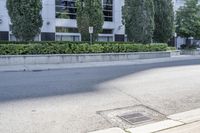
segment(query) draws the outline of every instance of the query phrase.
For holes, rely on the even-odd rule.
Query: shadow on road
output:
[[[18,100],[34,98],[47,97],[62,95],[77,94],[77,93],[94,92],[98,90],[95,86],[104,82],[118,78],[128,75],[152,69],[167,67],[181,66],[192,65],[200,65],[200,60],[189,60],[187,61],[181,61],[171,62],[159,63],[140,65],[115,66],[98,67],[82,68],[74,68],[62,70],[45,71],[27,72],[0,72],[0,102],[6,102],[14,100]]]

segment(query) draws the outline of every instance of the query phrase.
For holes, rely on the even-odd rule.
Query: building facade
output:
[[[78,32],[76,18],[76,12],[75,1],[77,0],[42,0],[43,8],[42,10],[43,24],[41,31],[41,34],[36,37],[35,38],[36,41],[55,41],[53,40],[60,41],[81,41],[81,36]],[[99,33],[98,41],[125,41],[125,30],[123,25],[122,24],[122,7],[124,4],[124,0],[102,0],[102,4],[104,16],[104,20],[103,31],[100,35]],[[12,25],[9,18],[6,7],[6,0],[0,0],[0,40],[6,40],[15,41],[16,39],[13,35],[11,30]],[[175,10],[184,3],[184,0],[174,0],[174,6]]]
[[[35,40],[40,41],[79,41],[81,40],[81,36],[78,32],[76,18],[76,12],[75,1],[77,0],[42,0],[43,7],[42,12],[43,22],[43,26],[41,30],[41,34],[36,37]],[[121,10],[124,3],[124,0],[102,0],[104,17],[103,33],[99,34],[98,41],[124,41],[124,27],[122,24],[122,12]],[[15,41],[16,39],[12,34],[11,27],[11,23],[7,12],[6,5],[6,0],[0,0],[0,40],[6,40]]]

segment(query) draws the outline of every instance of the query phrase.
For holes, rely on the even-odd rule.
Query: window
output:
[[[56,8],[55,6],[56,10],[56,18],[71,19],[76,19],[76,14],[77,10],[75,2],[77,0],[56,0]]]
[[[104,20],[107,21],[113,21],[113,0],[103,0],[103,8]]]
[[[78,36],[72,35],[56,35],[56,41],[80,41],[80,36],[76,35]]]
[[[9,35],[10,37],[9,41],[18,41],[16,37],[11,33]],[[34,41],[40,41],[40,35],[37,35],[34,39]]]
[[[103,29],[102,34],[113,34],[113,29]]]
[[[78,29],[77,28],[67,27],[56,27],[56,32],[65,33],[78,33]]]
[[[11,25],[9,25],[9,31],[12,31],[13,30],[13,26]]]
[[[113,36],[99,36],[97,40],[100,42],[113,42]]]
[[[77,8],[76,7],[76,0],[56,0],[56,18],[71,19],[76,19]],[[113,19],[113,0],[103,0],[103,7],[104,21],[111,21],[112,23]]]

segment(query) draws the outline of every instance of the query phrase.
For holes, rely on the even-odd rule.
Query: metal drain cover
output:
[[[145,116],[141,113],[132,113],[128,114],[124,114],[120,116],[117,116],[124,120],[133,125],[135,124],[139,124],[147,122],[153,120],[149,117]]]
[[[136,106],[132,106],[126,107],[113,109],[101,111],[96,112],[99,114],[112,124],[112,125],[116,127],[116,126],[122,128],[130,128],[140,126],[145,124],[157,122],[162,120],[166,119],[166,116],[155,110],[149,107],[142,105],[134,105]]]

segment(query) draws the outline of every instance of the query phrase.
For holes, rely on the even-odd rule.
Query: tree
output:
[[[81,34],[82,41],[89,41],[90,39],[89,31],[89,27],[93,27],[94,29],[93,37],[93,41],[94,41],[98,38],[98,34],[102,32],[102,29],[104,21],[102,6],[102,4],[101,0],[78,0],[76,1],[77,11],[77,23],[78,29]]]
[[[154,19],[155,23],[155,27],[153,40],[156,42],[163,43],[167,43],[172,36],[173,38],[174,28],[174,13],[172,0],[154,0],[154,4],[155,14]]]
[[[36,35],[40,33],[40,28],[42,27],[42,23],[43,23],[41,14],[42,6],[41,0],[7,0],[7,5],[8,13],[10,17],[12,25],[12,32],[15,36],[18,39],[22,41],[32,41]]]
[[[154,7],[153,0],[125,0],[125,4],[123,8],[123,23],[125,26],[125,31],[127,35],[127,37],[129,41],[133,41],[139,43],[145,43],[143,44],[151,43],[153,35],[154,27]]]
[[[200,6],[198,4],[198,0],[186,0],[184,6],[180,7],[176,13],[176,31],[178,36],[185,37],[187,39],[186,44],[189,44],[189,40],[188,42],[189,37],[194,37],[198,39],[200,39]]]

